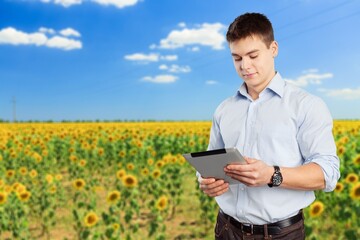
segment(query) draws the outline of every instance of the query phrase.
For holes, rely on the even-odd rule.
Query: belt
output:
[[[303,214],[301,209],[298,214],[289,218],[273,223],[269,224],[267,224],[267,231],[269,235],[275,235],[280,234],[282,229],[290,226],[298,222],[303,219]],[[220,213],[234,226],[240,229],[245,233],[250,234],[260,235],[264,235],[265,231],[265,225],[245,225],[237,221],[237,220],[230,216],[224,213],[220,210]]]

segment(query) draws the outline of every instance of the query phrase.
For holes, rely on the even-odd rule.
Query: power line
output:
[[[339,4],[326,9],[322,11],[320,11],[302,18],[295,20],[297,21],[290,22],[282,26],[278,27],[277,26],[277,30],[283,29],[293,25],[309,19],[313,17],[316,17],[323,14],[335,9],[339,8],[340,7],[350,3],[354,1],[355,0],[349,0],[351,1],[346,1]]]
[[[338,18],[333,20],[317,26],[312,27],[296,33],[285,37],[278,40],[281,41],[297,36],[302,34],[308,32],[321,28],[325,26],[330,25],[343,20],[354,16],[360,14],[360,11],[353,13],[349,15],[343,16],[345,17]]]

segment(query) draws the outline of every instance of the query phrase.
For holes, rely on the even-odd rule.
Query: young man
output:
[[[333,191],[340,176],[339,169],[339,161],[332,133],[332,118],[325,104],[318,98],[284,81],[275,69],[274,60],[278,53],[278,45],[274,38],[272,26],[266,16],[256,13],[247,13],[236,18],[230,26],[226,35],[236,71],[244,82],[235,95],[222,102],[215,111],[210,136],[208,150],[232,147],[237,147],[246,158],[247,164],[237,165],[229,165],[223,170],[231,177],[238,180],[239,184],[230,185],[222,180],[198,177],[200,189],[206,194],[215,198],[220,208],[215,229],[216,239],[305,239],[304,222],[302,210],[311,204],[315,199],[314,190]]]

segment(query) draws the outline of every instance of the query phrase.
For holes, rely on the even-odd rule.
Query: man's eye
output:
[[[236,61],[241,61],[241,58],[234,58],[234,61],[238,62]]]
[[[258,55],[253,55],[249,57],[252,59],[254,59],[258,57]]]

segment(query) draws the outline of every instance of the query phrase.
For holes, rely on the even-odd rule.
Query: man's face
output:
[[[251,36],[244,39],[242,39],[232,42],[229,44],[235,68],[239,76],[243,79],[247,86],[249,93],[254,92],[259,93],[266,87],[269,82],[275,75],[274,58],[278,52],[278,46],[275,41],[271,43],[269,47],[257,36]]]

